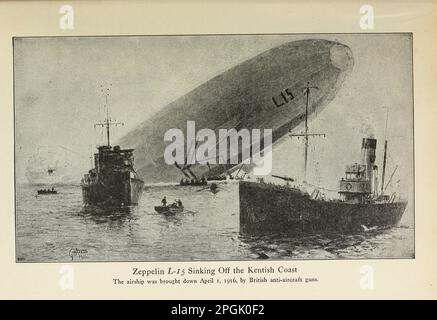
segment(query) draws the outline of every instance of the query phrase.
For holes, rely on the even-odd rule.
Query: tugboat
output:
[[[137,205],[142,194],[144,183],[138,176],[134,168],[134,159],[133,155],[134,149],[122,149],[117,145],[112,147],[110,143],[110,125],[123,125],[123,123],[113,122],[109,116],[108,108],[106,108],[107,114],[105,121],[102,123],[95,124],[95,126],[101,126],[106,128],[107,138],[107,145],[98,146],[98,152],[94,154],[94,168],[90,169],[84,176],[81,181],[83,199],[84,205],[111,206],[126,206]]]
[[[328,200],[318,188],[310,194],[290,184],[294,179],[287,177],[278,177],[287,181],[285,185],[267,183],[261,178],[258,182],[248,181],[240,181],[239,186],[240,220],[240,229],[244,232],[266,232],[309,233],[342,232],[356,232],[393,227],[398,224],[407,206],[407,201],[398,199],[395,193],[389,196],[385,194],[386,189],[391,180],[393,173],[388,184],[384,186],[384,182],[387,148],[387,141],[385,141],[382,182],[380,192],[378,188],[378,168],[375,164],[377,140],[372,137],[362,139],[362,161],[346,167],[345,177],[340,180],[339,198],[334,200]],[[306,173],[308,139],[312,134],[308,133],[307,123],[305,120],[305,133],[301,134],[305,139],[305,171]],[[307,109],[309,97],[310,86],[306,87],[307,95]]]

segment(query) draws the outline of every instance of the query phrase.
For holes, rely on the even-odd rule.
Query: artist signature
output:
[[[76,258],[81,260],[85,258],[88,252],[86,249],[82,249],[74,248],[69,250],[69,256],[70,256],[72,261]]]

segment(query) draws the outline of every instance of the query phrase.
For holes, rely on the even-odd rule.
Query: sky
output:
[[[413,103],[412,80],[412,40],[409,34],[302,34],[296,35],[161,36],[99,37],[58,37],[16,38],[14,42],[14,66],[16,171],[17,181],[25,181],[24,174],[28,159],[42,145],[60,145],[71,150],[72,170],[78,177],[88,169],[95,146],[104,142],[102,130],[93,126],[104,119],[103,107],[104,103],[101,87],[110,87],[109,104],[112,118],[124,123],[123,127],[114,128],[111,132],[114,142],[154,113],[204,82],[247,59],[276,46],[290,41],[312,38],[334,40],[349,46],[354,56],[354,69],[332,102],[309,124],[310,130],[326,133],[326,138],[313,138],[310,144],[308,180],[331,189],[337,189],[339,179],[343,176],[345,165],[360,161],[361,138],[372,134],[378,139],[376,163],[381,166],[384,140],[387,135],[389,152],[386,182],[396,166],[398,167],[391,186],[410,198],[413,191]],[[287,138],[273,151],[273,173],[294,176],[302,176],[304,143]],[[385,133],[386,110],[389,106],[388,129]]]

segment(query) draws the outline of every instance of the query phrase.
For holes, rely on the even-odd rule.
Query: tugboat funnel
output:
[[[374,170],[377,169],[375,165],[376,153],[376,148],[377,140],[373,138],[363,138],[362,143],[362,164],[366,166],[366,179],[371,182],[372,193],[375,193],[376,182],[373,179],[378,177],[376,177],[376,174],[374,178]]]

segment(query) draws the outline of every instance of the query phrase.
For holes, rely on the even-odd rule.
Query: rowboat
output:
[[[174,214],[183,212],[184,208],[183,206],[178,206],[174,204],[167,206],[156,206],[154,207],[156,212],[160,213],[169,214]]]

